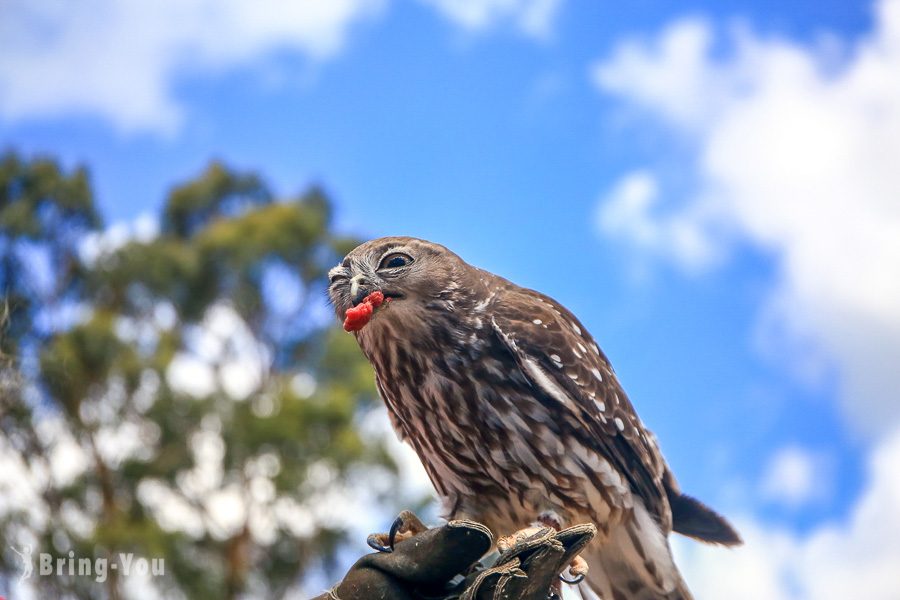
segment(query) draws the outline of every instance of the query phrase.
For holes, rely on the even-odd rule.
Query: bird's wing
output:
[[[620,385],[607,359],[588,332],[570,312],[550,298],[532,290],[510,287],[497,294],[491,307],[493,330],[515,356],[523,373],[533,385],[574,415],[590,432],[589,441],[597,452],[609,461],[629,481],[633,493],[637,494],[667,532],[671,527],[671,516],[663,481],[666,466],[653,435],[645,429]]]

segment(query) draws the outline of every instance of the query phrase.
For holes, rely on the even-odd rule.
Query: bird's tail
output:
[[[641,503],[636,502],[633,518],[613,527],[606,539],[598,540],[591,544],[582,554],[589,564],[589,571],[581,590],[584,598],[589,600],[596,596],[603,600],[694,600],[692,595],[674,563],[667,538]]]

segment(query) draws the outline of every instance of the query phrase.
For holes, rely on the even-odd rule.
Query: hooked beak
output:
[[[349,282],[350,286],[349,292],[349,296],[352,306],[356,306],[362,302],[366,297],[376,291],[381,291],[387,299],[400,299],[404,298],[404,294],[398,290],[391,289],[390,287],[386,288],[380,286],[372,283],[364,274],[357,274],[350,278]]]
[[[375,291],[376,288],[367,281],[364,275],[359,274],[354,276],[350,280],[350,297],[352,305],[355,306],[362,302],[366,296]]]

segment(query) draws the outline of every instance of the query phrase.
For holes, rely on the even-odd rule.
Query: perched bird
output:
[[[470,265],[442,245],[410,237],[387,237],[361,244],[330,272],[329,295],[341,320],[356,307],[367,310],[364,322],[348,326],[374,368],[377,386],[397,434],[415,449],[444,505],[447,518],[467,518],[483,523],[499,536],[529,526],[540,513],[554,513],[566,524],[594,522],[598,535],[583,554],[590,567],[585,585],[604,600],[686,600],[692,597],[673,560],[667,537],[673,531],[710,543],[734,546],[742,541],[726,519],[692,497],[682,494],[651,432],[644,427],[600,348],[576,316],[551,298]],[[371,296],[379,299],[374,305],[362,306]]]

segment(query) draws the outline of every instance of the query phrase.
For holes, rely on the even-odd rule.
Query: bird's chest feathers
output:
[[[410,438],[438,434],[443,425],[454,423],[464,426],[482,412],[477,397],[478,379],[473,367],[486,361],[495,362],[488,354],[488,344],[475,333],[460,331],[435,339],[430,337],[390,339],[368,354],[375,369],[381,395],[399,423],[402,436]]]
[[[515,409],[530,388],[514,361],[488,332],[473,329],[458,328],[441,340],[427,337],[395,339],[368,356],[375,368],[380,392],[388,408],[392,422],[400,437],[409,442],[418,453],[439,493],[446,497],[480,488],[484,494],[500,488],[510,476],[499,469],[520,462],[515,453],[520,450],[531,458],[532,454],[521,448],[522,437],[513,433],[518,429],[528,427]]]
[[[507,348],[487,331],[457,328],[442,338],[385,335],[379,344],[363,348],[375,368],[379,389],[398,434],[415,448],[439,494],[448,502],[448,513],[474,516],[472,506],[489,512],[491,505],[533,519],[534,511],[565,506],[606,506],[609,502],[587,497],[581,482],[587,470],[610,479],[604,486],[619,488],[618,495],[625,494],[623,483],[611,470],[609,464],[570,435],[574,425],[535,398],[535,390]],[[604,520],[610,516],[608,511],[598,517]]]

